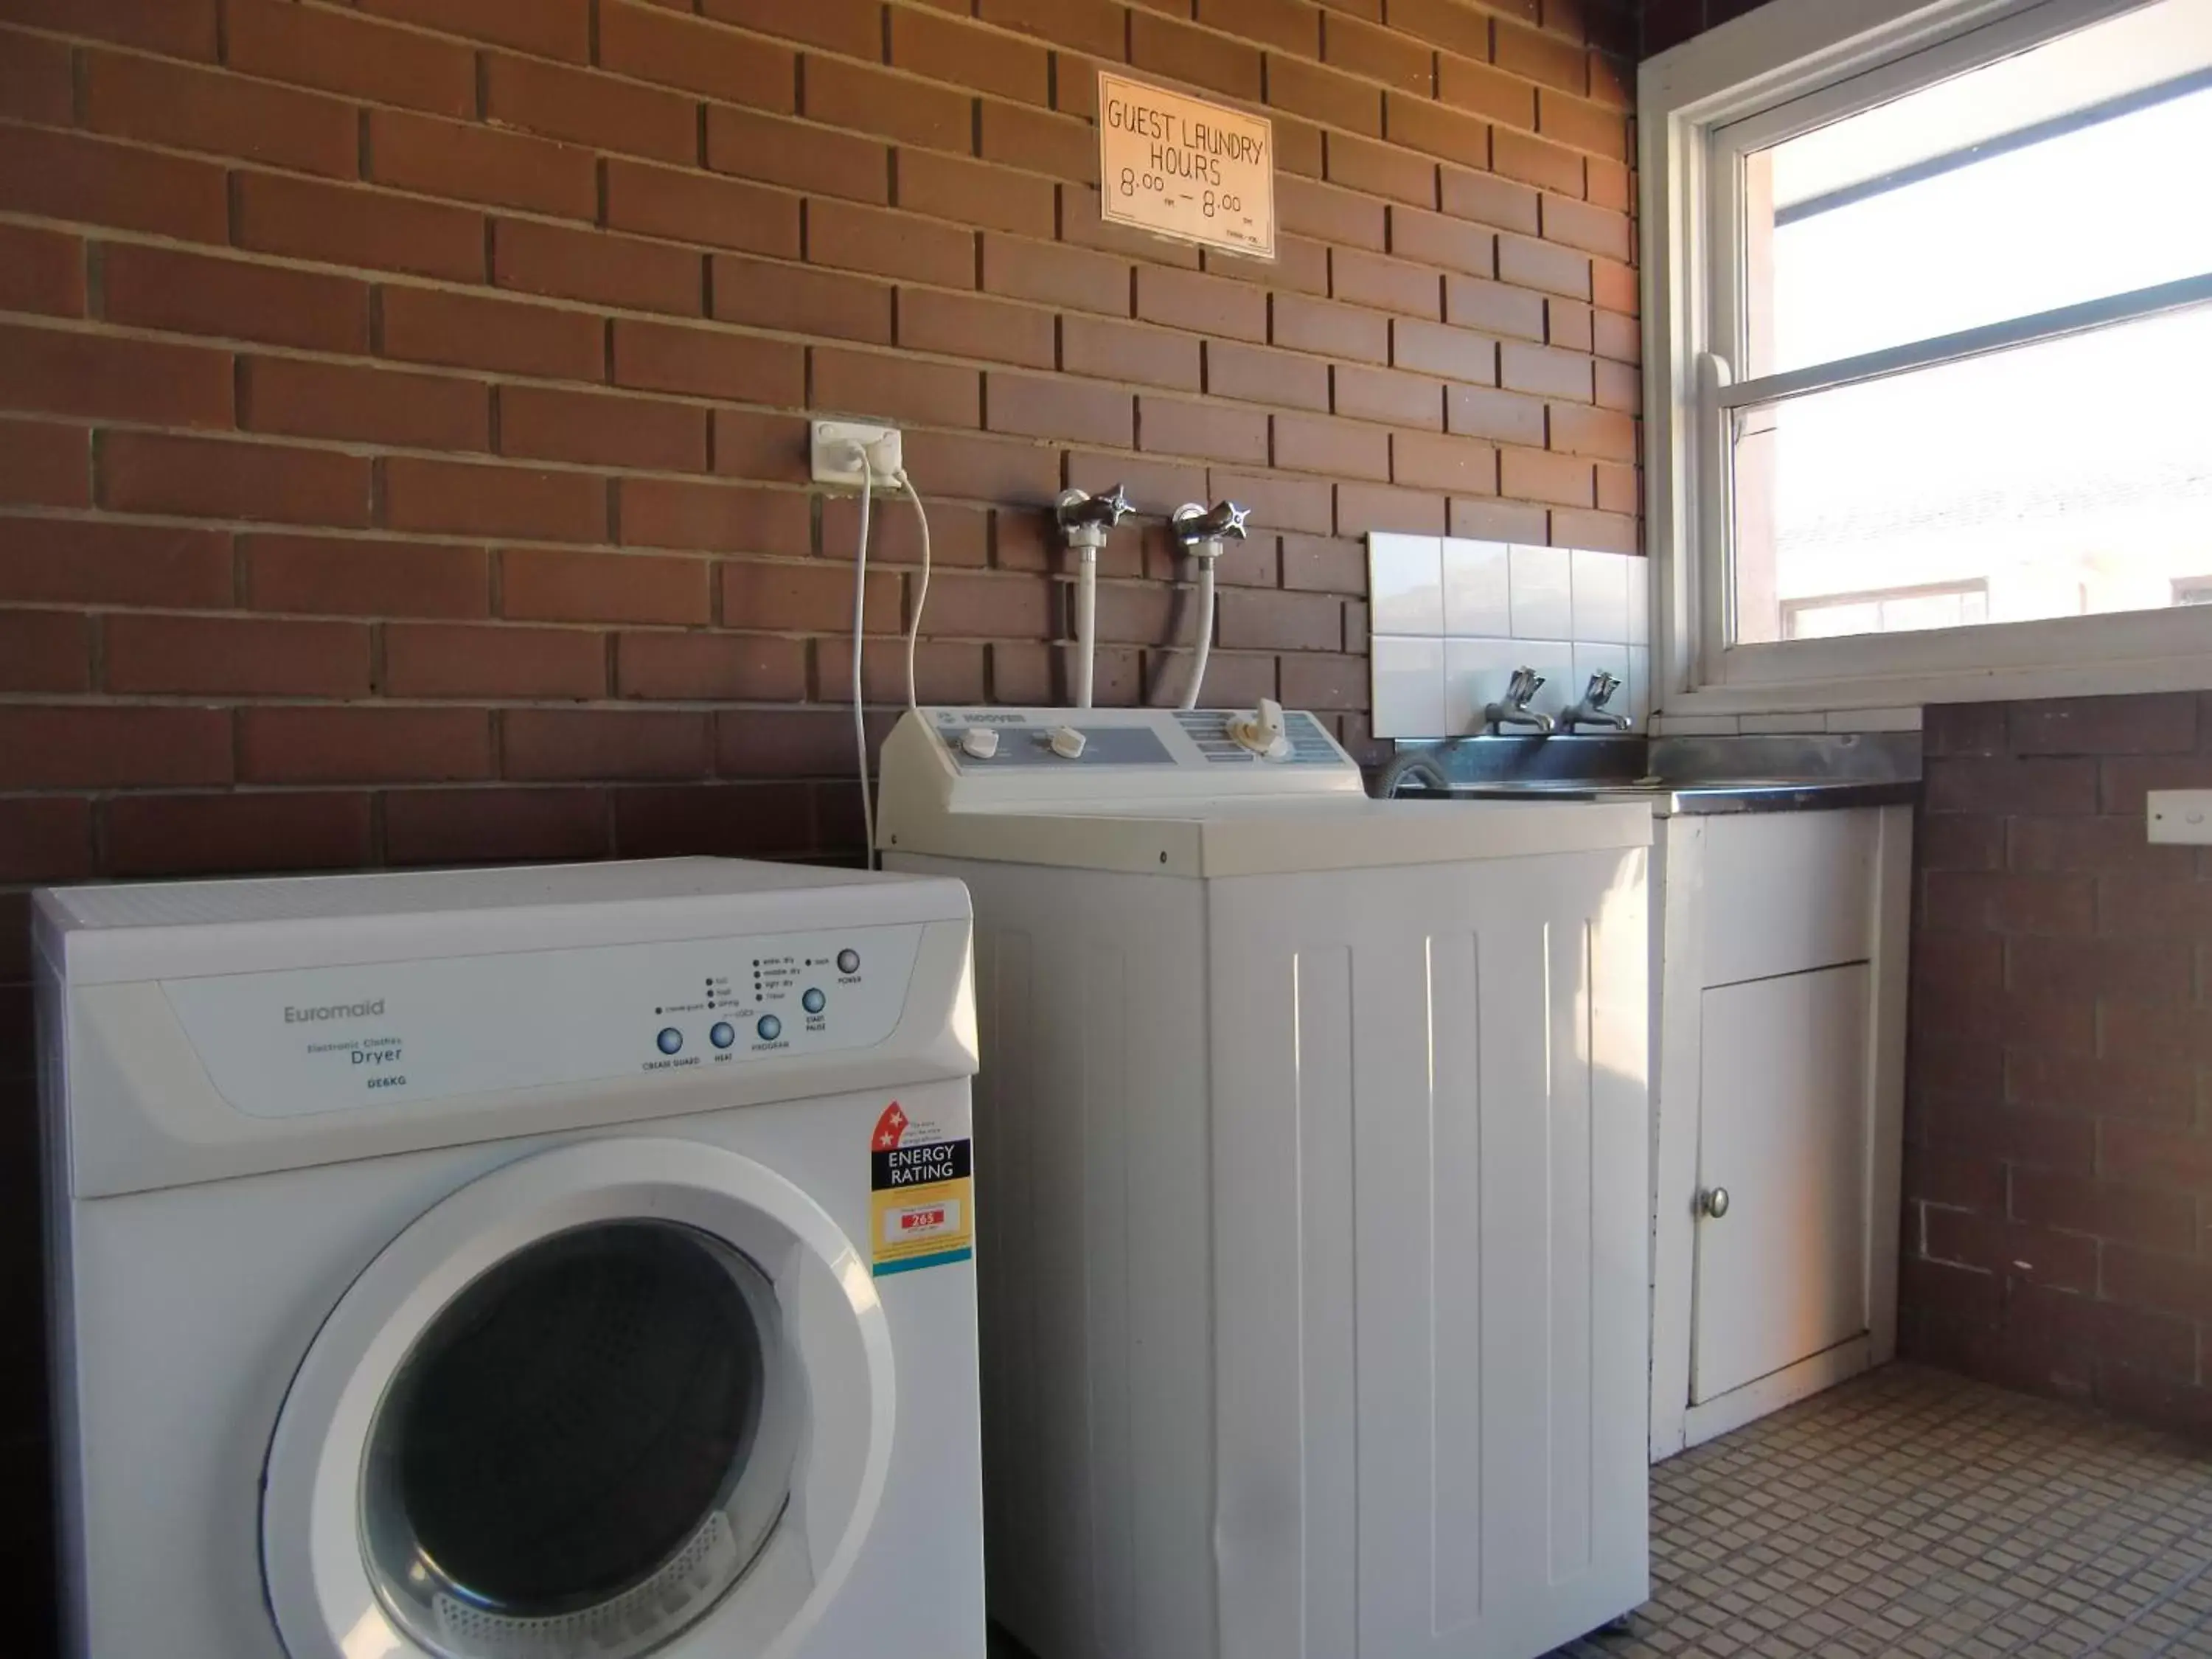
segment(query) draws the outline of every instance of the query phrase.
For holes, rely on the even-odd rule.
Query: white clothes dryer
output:
[[[66,1652],[78,1659],[817,1659],[883,1651],[975,1656],[985,1645],[968,1113],[975,1060],[968,898],[957,883],[704,859],[648,863],[46,890],[36,901]]]

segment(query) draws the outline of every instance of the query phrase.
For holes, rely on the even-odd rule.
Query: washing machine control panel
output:
[[[785,935],[685,940],[163,981],[161,988],[220,1092],[248,1115],[276,1118],[653,1073],[696,1073],[775,1059],[869,1047],[890,1036],[902,1011],[923,929],[908,925]]]
[[[1014,770],[1190,769],[1352,767],[1352,763],[1314,715],[1305,711],[1282,711],[1282,743],[1266,755],[1237,738],[1236,730],[1251,712],[1223,710],[937,708],[927,714],[954,767],[965,775]]]

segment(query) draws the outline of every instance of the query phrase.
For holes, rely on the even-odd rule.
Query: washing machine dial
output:
[[[1227,734],[1243,748],[1264,759],[1283,759],[1291,754],[1292,746],[1287,734],[1284,711],[1279,701],[1261,697],[1252,714],[1235,718],[1227,723]]]
[[[965,755],[979,760],[988,760],[998,754],[999,735],[995,731],[987,727],[969,727],[960,738],[960,747]]]

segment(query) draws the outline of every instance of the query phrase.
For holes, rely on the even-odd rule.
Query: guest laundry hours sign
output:
[[[1103,215],[1105,221],[1261,258],[1274,257],[1273,152],[1272,125],[1267,120],[1101,70],[1098,99]]]

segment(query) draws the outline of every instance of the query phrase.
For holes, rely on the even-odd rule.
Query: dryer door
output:
[[[455,1192],[400,1234],[351,1285],[315,1339],[288,1395],[270,1445],[263,1500],[263,1560],[270,1607],[292,1659],[597,1659],[791,1652],[851,1566],[878,1507],[888,1465],[895,1395],[890,1339],[866,1267],[835,1221],[789,1181],[733,1152],[678,1140],[620,1139],[576,1144],[522,1158]]]

